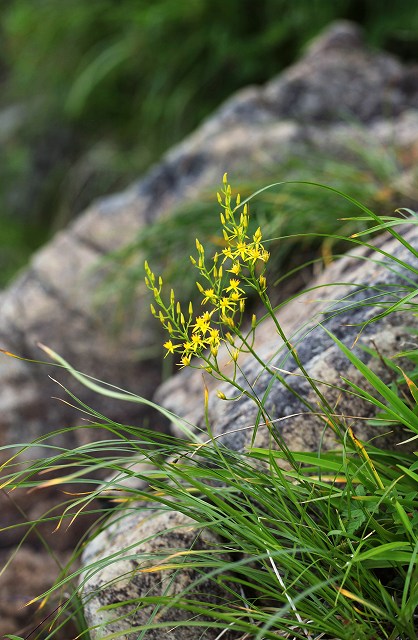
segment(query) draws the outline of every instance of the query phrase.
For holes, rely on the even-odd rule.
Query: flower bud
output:
[[[267,287],[267,283],[266,279],[264,275],[260,275],[259,280],[260,289],[264,292]]]
[[[253,237],[255,243],[259,244],[262,238],[262,235],[260,227],[258,227]]]

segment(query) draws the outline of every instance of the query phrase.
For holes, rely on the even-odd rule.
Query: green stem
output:
[[[296,350],[294,349],[283,330],[283,329],[275,314],[269,298],[265,292],[259,291],[259,295],[262,301],[273,321],[280,337],[288,350],[293,356],[297,365],[311,387],[322,403],[322,408],[327,415],[328,418],[332,420],[336,429],[338,429],[338,425],[334,421],[332,417],[333,415],[333,411],[328,402],[317,386],[315,382],[310,376],[300,360]]]

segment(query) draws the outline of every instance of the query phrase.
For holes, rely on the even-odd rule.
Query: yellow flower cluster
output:
[[[196,239],[197,258],[191,257],[192,263],[198,270],[205,284],[196,283],[202,298],[201,304],[209,307],[204,313],[195,317],[191,302],[185,316],[172,289],[169,304],[165,304],[161,296],[163,282],[161,276],[157,279],[146,262],[145,266],[147,286],[152,292],[159,311],[151,303],[151,312],[162,324],[169,334],[169,339],[164,344],[167,354],[179,352],[181,366],[189,365],[193,356],[198,355],[208,361],[211,357],[204,357],[205,352],[216,359],[221,341],[226,340],[233,344],[231,333],[223,334],[223,327],[227,327],[228,331],[239,328],[245,306],[245,286],[249,286],[261,293],[266,289],[265,266],[270,254],[263,247],[261,230],[258,228],[251,240],[248,234],[249,215],[247,205],[244,205],[238,219],[237,211],[240,207],[240,197],[237,195],[236,204],[232,209],[231,196],[231,189],[225,173],[223,180],[223,188],[218,196],[218,201],[224,210],[220,214],[223,236],[226,246],[221,253],[213,255],[211,267],[207,267],[204,246]],[[263,265],[261,274],[257,276],[254,268],[259,260]],[[237,323],[237,313],[240,319]]]

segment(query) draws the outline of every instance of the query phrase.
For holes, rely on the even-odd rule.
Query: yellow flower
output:
[[[211,314],[207,313],[202,316],[196,317],[196,321],[194,325],[193,326],[193,332],[199,332],[203,335],[206,335],[210,328],[209,319],[210,321],[210,315]]]
[[[235,275],[239,275],[239,274],[241,271],[241,264],[238,262],[234,262],[232,266],[228,271],[234,274]]]
[[[206,304],[209,301],[213,303],[216,301],[216,295],[214,292],[213,288],[210,288],[203,291],[204,295],[205,293],[205,297],[202,301],[202,304]]]
[[[229,246],[222,250],[222,252],[225,257],[225,259],[229,258],[232,260],[234,259],[234,255],[232,252],[231,246],[230,248]],[[229,238],[227,237],[224,239],[228,240]]]
[[[249,246],[247,249],[246,253],[247,261],[251,261],[254,265],[256,261],[261,258],[262,254],[260,250],[259,246],[255,245],[256,246]]]
[[[182,347],[179,345],[174,345],[171,340],[169,340],[163,344],[163,347],[168,350],[166,356],[170,353],[174,354],[175,350],[176,350]]]
[[[219,301],[219,308],[223,314],[227,310],[234,311],[235,307],[234,303],[232,302],[231,301],[230,297],[222,297]]]
[[[230,286],[226,288],[226,292],[232,291],[233,292],[239,292],[244,293],[243,289],[239,288],[240,282],[240,280],[236,279],[230,279]]]
[[[212,356],[216,357],[218,353],[219,347],[219,345],[211,345],[210,350]]]
[[[205,346],[201,335],[197,333],[192,333],[191,338],[192,348],[195,352]]]
[[[185,367],[190,365],[191,359],[191,355],[183,355],[181,359],[181,366],[183,366]]]
[[[186,354],[192,352],[194,349],[193,343],[190,341],[186,341],[188,342],[183,343],[183,347],[185,355]]]
[[[244,242],[238,242],[236,246],[236,249],[233,255],[241,257],[244,260],[248,250],[248,245]]]
[[[215,328],[211,328],[210,331],[210,340],[212,341],[216,340],[220,340],[219,334],[219,330]]]
[[[220,343],[219,329],[211,329],[210,331],[210,335],[206,340],[207,343],[210,348],[212,353],[216,348],[216,353]]]

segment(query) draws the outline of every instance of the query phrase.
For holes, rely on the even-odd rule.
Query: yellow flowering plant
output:
[[[208,264],[203,245],[196,239],[197,257],[190,256],[191,261],[200,274],[200,280],[196,284],[202,298],[201,304],[205,309],[200,315],[194,315],[191,302],[186,314],[171,289],[169,303],[164,302],[162,295],[163,282],[161,277],[156,277],[146,261],[145,266],[147,287],[152,291],[157,308],[151,303],[151,312],[162,324],[169,334],[169,338],[164,344],[166,355],[178,353],[180,357],[180,366],[192,366],[192,356],[197,356],[204,362],[204,366],[217,369],[217,354],[222,341],[234,346],[234,335],[242,339],[240,330],[247,297],[245,291],[251,288],[261,295],[266,291],[267,284],[265,274],[266,266],[270,255],[263,245],[261,231],[259,227],[251,238],[248,234],[249,216],[247,203],[241,206],[239,194],[233,207],[232,200],[232,191],[225,174],[223,178],[223,187],[218,196],[218,201],[222,208],[220,215],[225,246],[220,253],[216,252]],[[257,320],[253,317],[252,332]],[[238,351],[234,350],[235,358]]]
[[[208,260],[203,245],[196,239],[197,256],[190,258],[200,277],[196,284],[202,298],[201,304],[204,309],[202,313],[196,315],[191,302],[185,312],[172,289],[168,301],[163,300],[163,278],[154,274],[149,265],[145,261],[146,285],[153,294],[154,302],[151,306],[151,311],[168,333],[168,340],[163,344],[167,354],[178,354],[180,367],[188,366],[206,369],[213,377],[231,383],[239,392],[252,398],[258,407],[261,415],[268,425],[270,420],[261,401],[249,384],[245,387],[237,381],[238,359],[241,352],[250,353],[261,367],[298,397],[305,406],[312,410],[310,403],[293,389],[277,369],[269,366],[253,349],[255,332],[259,321],[254,314],[248,332],[242,332],[243,316],[249,290],[255,291],[272,320],[283,343],[292,354],[301,371],[314,390],[325,413],[332,413],[331,409],[323,396],[300,362],[297,353],[287,338],[277,318],[267,292],[266,269],[270,254],[265,248],[260,227],[251,237],[248,232],[249,222],[248,202],[242,203],[239,195],[232,202],[232,190],[225,172],[221,191],[217,195],[218,202],[222,209],[220,215],[224,248]],[[222,372],[218,357],[219,348],[223,342],[235,367],[232,375],[227,376]],[[223,392],[217,392],[220,398],[227,399]]]

